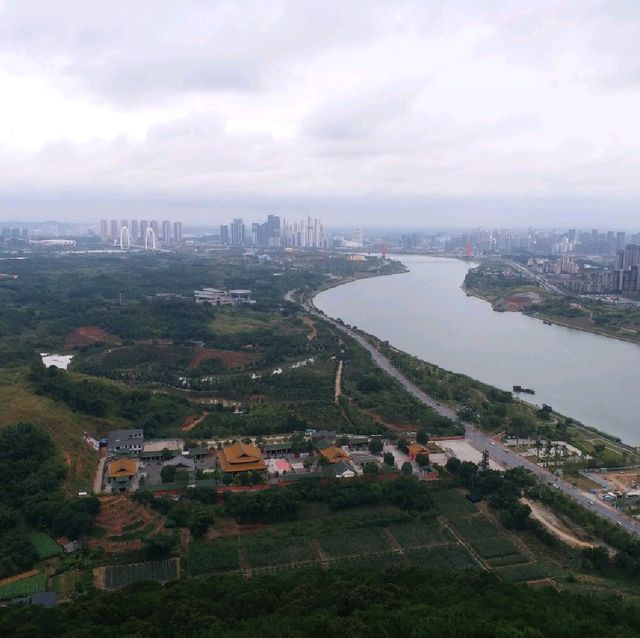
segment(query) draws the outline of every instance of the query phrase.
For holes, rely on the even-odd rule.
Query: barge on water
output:
[[[519,385],[514,385],[513,388],[513,392],[518,393],[525,393],[533,395],[535,394],[535,390],[530,388],[525,388]]]

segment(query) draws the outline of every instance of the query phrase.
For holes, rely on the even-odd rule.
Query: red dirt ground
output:
[[[190,369],[196,368],[205,361],[216,358],[220,358],[227,368],[242,368],[256,361],[259,357],[257,355],[242,352],[202,348],[195,351],[195,353],[188,367]]]
[[[121,343],[119,337],[110,334],[104,330],[96,326],[87,326],[78,328],[72,332],[65,338],[65,347],[76,347],[88,345],[98,342],[103,342],[117,344]]]

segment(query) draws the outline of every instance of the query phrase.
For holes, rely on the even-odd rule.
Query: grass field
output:
[[[432,497],[440,514],[450,519],[455,519],[468,516],[470,514],[477,512],[477,508],[457,490],[452,489],[446,490],[434,490]]]
[[[214,542],[210,542],[202,540],[191,542],[186,562],[187,568],[190,575],[198,575],[202,574],[238,570],[240,567],[237,542],[234,540],[218,540]]]
[[[42,560],[62,554],[62,549],[53,539],[43,532],[31,532],[28,537],[30,541],[36,550],[39,559]]]
[[[238,308],[225,308],[217,311],[214,318],[209,324],[214,334],[227,335],[232,335],[255,330],[268,328],[274,325],[274,316],[271,314],[252,311],[240,307]]]
[[[432,569],[448,569],[452,570],[473,569],[478,569],[479,567],[476,561],[467,551],[463,546],[458,545],[447,546],[417,550],[406,554],[407,560],[414,566]]]
[[[294,537],[287,541],[277,544],[270,538],[261,538],[251,539],[246,545],[247,556],[251,567],[258,567],[282,565],[316,560],[317,556],[315,550],[308,541],[303,539]]]
[[[46,397],[34,394],[27,386],[24,371],[4,370],[0,372],[0,428],[21,422],[30,422],[46,431],[53,439],[69,469],[65,481],[65,487],[68,493],[72,494],[82,490],[91,490],[98,457],[98,453],[83,441],[82,434],[84,430],[98,433],[102,433],[121,425],[114,422],[75,413],[64,405]]]
[[[0,600],[6,600],[14,598],[27,596],[35,592],[46,591],[47,577],[42,573],[13,582],[0,587]]]
[[[517,555],[519,552],[513,543],[504,536],[494,536],[496,537],[474,538],[469,540],[472,546],[483,559],[495,558],[513,555]]]
[[[538,564],[527,563],[527,564],[499,567],[495,569],[496,572],[503,580],[511,582],[519,582],[544,578],[548,576],[548,572],[543,567]]]
[[[442,526],[436,521],[417,522],[403,523],[392,525],[388,528],[403,549],[410,549],[434,543],[452,542],[454,538],[446,528]]]
[[[368,554],[390,551],[391,547],[379,528],[373,527],[371,528],[361,528],[355,534],[353,530],[347,529],[324,535],[318,538],[319,543],[323,550],[330,556],[334,558],[338,558],[351,555]]]

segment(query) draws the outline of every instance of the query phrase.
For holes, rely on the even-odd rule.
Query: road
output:
[[[634,519],[599,500],[594,496],[582,491],[536,464],[531,462],[482,432],[475,426],[467,422],[463,422],[466,440],[479,450],[488,450],[490,459],[507,468],[523,467],[535,474],[540,482],[554,486],[566,495],[597,515],[624,528],[633,535],[640,535],[640,527]],[[353,339],[370,353],[375,364],[403,386],[410,394],[445,417],[458,420],[457,415],[453,409],[440,403],[420,389],[401,372],[395,368],[389,359],[381,353],[361,335],[342,324],[319,312],[313,307],[302,303],[305,310],[310,314],[329,323]],[[293,290],[284,297],[288,301],[293,301]]]
[[[522,273],[528,278],[536,282],[544,289],[552,293],[565,296],[569,293],[567,289],[563,290],[559,287],[547,281],[545,277],[532,272],[529,269],[514,261],[508,260],[504,260],[508,265]]]

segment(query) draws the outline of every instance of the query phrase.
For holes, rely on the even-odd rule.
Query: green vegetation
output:
[[[47,534],[43,532],[32,532],[28,538],[36,550],[37,556],[41,560],[62,554],[62,548]]]
[[[47,577],[43,574],[39,573],[29,577],[14,581],[10,583],[0,586],[0,600],[7,600],[20,597],[25,597],[37,592],[46,590]]]
[[[105,585],[107,589],[118,589],[139,582],[167,582],[176,578],[178,574],[177,567],[177,561],[173,559],[158,561],[151,561],[137,564],[108,566],[104,568],[105,572]]]
[[[90,635],[100,638],[144,636],[150,638],[200,636],[309,636],[342,635],[347,629],[350,636],[370,636],[374,627],[376,634],[392,636],[455,635],[464,638],[498,636],[562,638],[580,638],[585,635],[595,635],[605,638],[630,638],[640,633],[640,612],[635,605],[603,595],[596,597],[545,589],[532,589],[502,582],[489,575],[463,572],[456,574],[424,568],[429,563],[427,554],[418,568],[380,571],[358,564],[356,569],[330,570],[309,569],[303,574],[296,572],[259,576],[249,579],[233,577],[175,582],[163,587],[156,585],[128,589],[111,594],[96,593],[58,609],[32,608],[27,615],[21,609],[9,607],[0,611],[0,632],[3,636],[60,637]]]
[[[0,430],[0,478],[3,488],[0,492],[0,545],[4,549],[0,555],[0,577],[7,576],[30,568],[41,555],[52,552],[51,544],[45,544],[42,535],[35,536],[35,542],[30,539],[30,528],[45,529],[55,536],[64,536],[74,539],[90,530],[93,525],[93,517],[98,513],[100,505],[96,498],[70,499],[63,496],[60,490],[66,469],[57,455],[52,441],[48,435],[29,424],[23,423]]]

